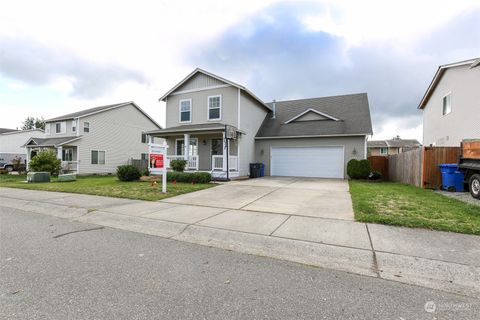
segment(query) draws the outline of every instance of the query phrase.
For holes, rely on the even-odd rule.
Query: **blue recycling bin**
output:
[[[445,190],[459,192],[464,192],[464,172],[458,171],[458,164],[440,164],[439,167],[441,172],[442,178],[442,189]]]
[[[265,167],[264,163],[259,163],[260,167],[260,177],[264,177],[265,175]]]

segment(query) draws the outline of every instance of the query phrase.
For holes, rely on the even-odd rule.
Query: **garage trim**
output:
[[[269,173],[270,171],[270,176],[273,176],[272,173],[273,172],[272,149],[279,148],[292,148],[290,149],[299,148],[330,148],[328,147],[342,148],[342,160],[343,166],[342,175],[342,179],[345,179],[345,146],[343,145],[315,145],[311,146],[274,146],[276,147],[270,146],[270,160],[269,158],[270,164],[270,168]]]

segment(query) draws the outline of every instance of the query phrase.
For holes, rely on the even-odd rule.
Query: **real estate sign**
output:
[[[162,145],[149,143],[148,146],[149,172],[153,175],[162,175],[162,193],[167,191],[166,187],[167,183],[167,173],[166,169],[165,162],[167,151],[168,146],[166,144]]]

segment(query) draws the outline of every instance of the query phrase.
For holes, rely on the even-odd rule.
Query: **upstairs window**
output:
[[[179,104],[180,114],[180,123],[187,123],[191,122],[191,118],[192,100],[190,99],[183,99],[185,100],[180,100]]]
[[[451,95],[449,94],[443,97],[443,104],[442,113],[443,115],[447,115],[447,114],[451,113],[452,109],[451,108]]]
[[[84,122],[83,127],[83,131],[86,133],[90,132],[90,123],[88,122]]]
[[[62,133],[62,128],[60,127],[62,127],[60,122],[56,123],[55,124],[55,133],[57,134]]]
[[[208,99],[208,120],[220,120],[221,118],[221,97],[222,96],[219,95],[215,96],[209,96]]]
[[[76,120],[72,120],[71,128],[72,132],[76,132]]]

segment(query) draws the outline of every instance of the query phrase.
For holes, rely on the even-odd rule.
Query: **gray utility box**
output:
[[[27,182],[30,183],[49,182],[50,182],[50,173],[48,172],[31,172],[27,173]]]
[[[60,174],[58,177],[58,182],[67,182],[76,181],[76,174]]]

